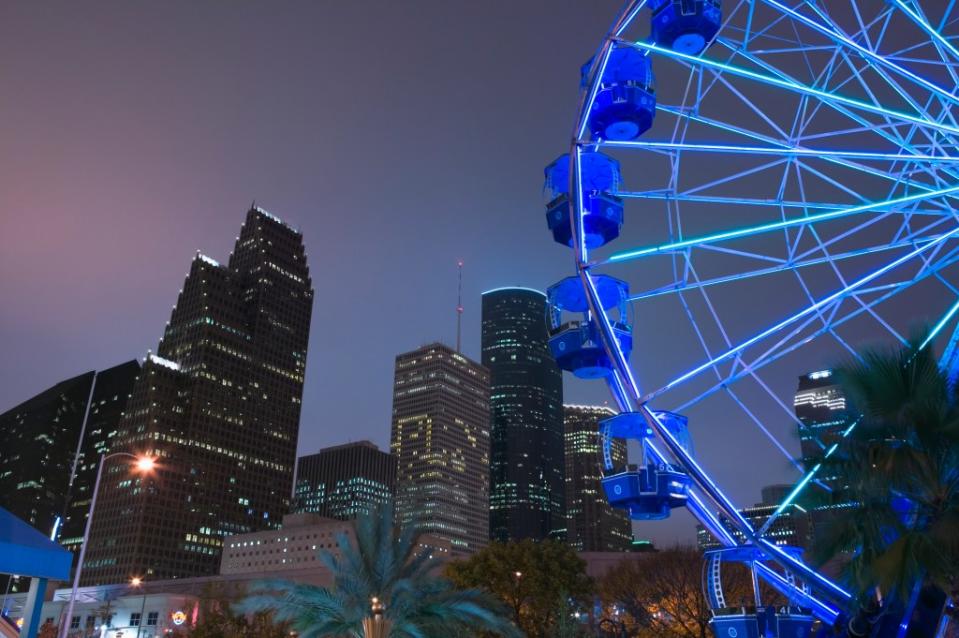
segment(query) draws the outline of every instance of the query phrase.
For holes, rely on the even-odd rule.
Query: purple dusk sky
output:
[[[464,351],[478,359],[481,291],[515,284],[540,289],[571,273],[571,253],[553,242],[546,228],[542,191],[542,168],[567,149],[577,98],[580,65],[592,54],[620,5],[617,1],[464,2],[413,0],[405,2],[197,2],[5,3],[0,10],[0,257],[0,412],[67,377],[113,365],[155,349],[195,250],[225,261],[252,200],[303,231],[316,293],[299,446],[301,453],[363,437],[388,446],[393,356],[433,340],[455,340],[456,261],[464,259]],[[732,431],[718,421],[694,427],[697,449],[742,506],[757,502],[762,484],[795,479],[786,462],[741,417]],[[664,544],[693,538],[692,520],[682,513],[667,523],[642,525],[638,534]],[[604,402],[610,398],[601,383],[566,380],[566,402]],[[773,381],[785,396],[794,388],[796,375],[822,363],[822,356],[777,372]],[[793,426],[784,416],[779,434],[799,454]],[[662,317],[658,343],[670,344],[670,317]]]

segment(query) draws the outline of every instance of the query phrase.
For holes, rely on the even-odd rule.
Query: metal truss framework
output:
[[[787,451],[734,388],[748,378],[794,421],[792,409],[760,376],[764,368],[822,337],[832,339],[841,351],[857,357],[854,327],[867,321],[900,343],[906,340],[885,309],[909,291],[935,281],[944,292],[926,346],[953,322],[959,309],[959,292],[947,274],[959,258],[959,220],[952,206],[959,200],[959,125],[954,116],[959,82],[958,13],[953,0],[924,7],[916,0],[894,0],[884,3],[743,0],[726,7],[720,34],[701,55],[689,55],[629,36],[643,12],[645,0],[631,0],[617,17],[596,53],[582,90],[570,151],[569,192],[575,266],[593,319],[615,369],[607,382],[621,410],[640,413],[656,437],[647,449],[655,461],[681,466],[693,480],[687,508],[725,546],[738,544],[714,512],[718,510],[770,563],[756,565],[760,577],[826,622],[835,622],[851,595],[763,537],[772,521],[756,531],[727,496],[649,407],[649,402],[681,412],[716,395],[727,395],[788,459]],[[701,351],[701,359],[652,390],[642,390],[598,297],[596,275],[628,265],[634,305],[666,297],[676,299]],[[583,215],[582,154],[595,150],[640,155],[644,163],[667,166],[668,183],[615,194],[633,204],[664,207],[663,235],[634,248],[598,255],[586,247]],[[659,81],[657,112],[659,138],[621,142],[590,137],[588,118],[613,50],[618,47],[634,47],[654,61]],[[729,325],[742,317],[724,317],[714,300],[727,287],[774,277],[787,278],[799,292],[797,308],[782,318],[752,327],[749,338],[735,339]],[[762,221],[718,226],[711,222],[733,209],[759,211]],[[816,477],[818,467],[798,477],[794,488],[773,516],[778,516]],[[957,371],[959,327],[943,353],[943,365]],[[696,172],[704,158],[730,158],[728,171]],[[711,272],[711,257],[739,264],[720,273]],[[664,270],[673,273],[669,282],[655,281]],[[771,190],[755,193],[758,178]],[[687,388],[684,400],[674,391]],[[810,587],[798,587],[793,575]]]

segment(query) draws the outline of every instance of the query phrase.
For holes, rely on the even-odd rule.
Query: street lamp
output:
[[[144,618],[145,606],[147,595],[144,589],[143,592],[143,596],[137,629],[136,638],[140,637],[141,629],[145,620]],[[135,588],[140,588],[143,581],[141,577],[133,577],[130,582],[130,585]]]
[[[371,607],[372,617],[363,619],[362,623],[365,638],[386,638],[390,633],[392,625],[391,621],[384,617],[385,606],[379,598],[375,596],[371,598]]]
[[[521,586],[521,580],[524,574],[520,571],[516,571],[513,573],[514,579],[514,593],[513,600],[514,622],[518,628],[521,626],[521,611],[522,607]]]
[[[155,458],[148,456],[139,456],[125,452],[116,452],[108,455],[101,454],[87,518],[83,537],[66,616],[60,627],[58,638],[66,638],[72,617],[89,537],[105,461],[115,457],[125,456],[135,460],[134,467],[139,473],[148,473],[154,469],[156,465]]]

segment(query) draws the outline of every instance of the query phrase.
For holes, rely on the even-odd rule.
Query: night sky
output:
[[[195,250],[225,262],[252,200],[303,231],[316,293],[300,437],[301,453],[363,437],[388,446],[393,357],[429,341],[455,341],[456,261],[464,259],[464,353],[479,359],[480,292],[494,287],[518,285],[542,289],[571,272],[571,254],[552,241],[544,222],[542,168],[567,148],[577,99],[579,67],[594,51],[619,6],[619,2],[461,2],[416,0],[412,2],[156,3],[5,3],[0,10],[0,339],[0,411],[65,378],[113,365],[155,349]],[[715,465],[740,505],[753,504],[762,485],[797,477],[760,437],[724,431],[717,423],[696,440],[699,452]],[[693,538],[693,524],[684,514],[667,524],[642,526],[641,535],[665,544]],[[609,397],[602,384],[566,380],[567,402],[604,402]],[[787,396],[799,375],[829,357],[823,354],[778,372],[777,387]],[[779,434],[799,452],[787,418]],[[764,460],[745,466],[728,463],[732,456]]]

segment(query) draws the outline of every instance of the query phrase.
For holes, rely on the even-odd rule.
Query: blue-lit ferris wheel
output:
[[[628,510],[633,520],[655,520],[683,506],[725,546],[707,557],[706,581],[717,636],[808,636],[814,617],[831,626],[851,604],[850,593],[805,565],[797,551],[780,545],[750,524],[693,453],[690,429],[722,427],[732,419],[744,422],[796,467],[796,486],[776,515],[818,478],[792,459],[770,419],[795,420],[787,388],[770,380],[786,368],[793,379],[808,363],[855,355],[864,343],[893,340],[903,343],[917,319],[933,326],[929,338],[951,327],[958,307],[959,220],[953,207],[959,200],[959,108],[959,11],[954,0],[739,0],[636,0],[627,2],[594,55],[582,68],[581,95],[570,150],[546,168],[547,222],[554,239],[574,251],[575,273],[549,289],[551,348],[560,366],[581,378],[606,380],[621,413],[600,425],[605,441],[618,436],[640,442],[643,460],[631,469],[615,468],[607,451],[604,485],[612,505]],[[721,586],[723,561],[743,562],[791,603],[779,609],[730,613]],[[944,365],[956,370],[955,331],[943,355]],[[728,459],[748,473],[749,459]]]

